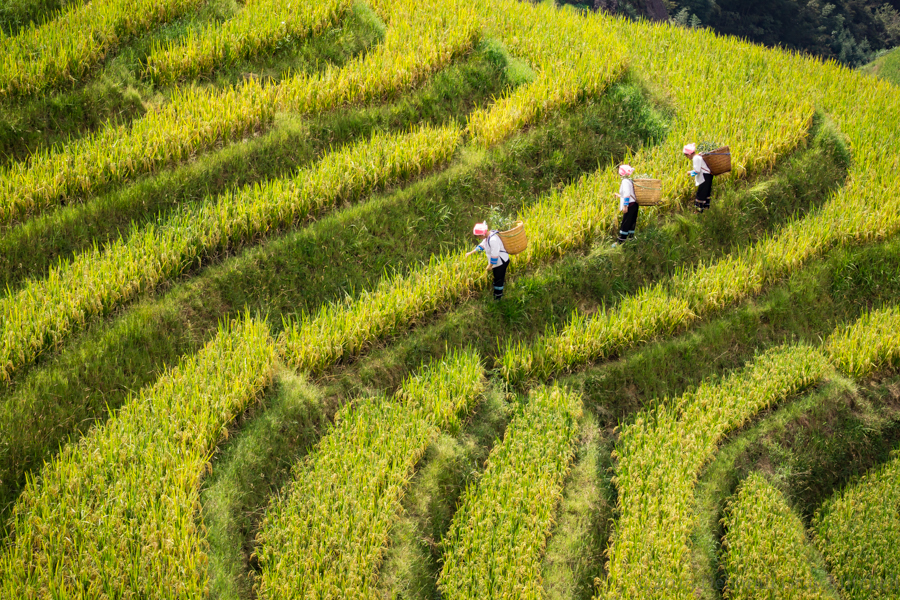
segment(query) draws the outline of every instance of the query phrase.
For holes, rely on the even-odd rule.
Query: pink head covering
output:
[[[474,226],[473,231],[473,235],[480,236],[486,236],[489,230],[486,222],[481,222],[483,223],[478,223]]]
[[[626,164],[622,164],[618,170],[618,174],[622,177],[628,177],[633,174],[635,170],[632,166]]]
[[[696,144],[692,143],[688,144],[683,147],[683,153],[688,156],[690,156],[696,153]]]

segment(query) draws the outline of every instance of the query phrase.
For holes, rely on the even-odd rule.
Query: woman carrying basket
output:
[[[635,169],[629,165],[625,164],[619,167],[618,173],[622,180],[620,186],[619,192],[613,194],[620,200],[619,207],[620,212],[624,213],[621,224],[617,241],[613,243],[613,248],[634,237],[639,207],[636,198],[633,180],[629,178],[633,175]]]
[[[493,286],[494,300],[499,301],[502,297],[504,289],[506,272],[510,259],[497,230],[489,230],[486,221],[475,225],[473,231],[474,235],[482,238],[482,242],[465,255],[468,257],[476,252],[485,252],[488,257],[488,264],[487,269],[493,272]]]
[[[710,200],[713,178],[709,167],[703,157],[696,150],[696,144],[692,143],[684,146],[683,151],[686,156],[692,160],[692,169],[688,174],[694,178],[697,189],[695,203],[696,210],[701,213],[705,210],[710,208]]]

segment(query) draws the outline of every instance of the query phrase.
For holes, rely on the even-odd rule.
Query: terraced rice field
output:
[[[509,0],[445,1],[169,0],[142,7],[115,0],[52,2],[21,0],[0,19],[0,598],[574,598],[900,598],[898,462],[900,419],[900,104],[894,85],[840,67],[695,30]],[[502,302],[494,302],[483,257],[468,257],[475,221],[524,222],[530,244],[513,259]],[[618,225],[616,166],[626,161],[662,183],[663,203],[640,210],[637,238],[613,248]],[[692,211],[694,187],[681,147],[694,140],[729,144],[733,170],[715,179],[712,209]]]

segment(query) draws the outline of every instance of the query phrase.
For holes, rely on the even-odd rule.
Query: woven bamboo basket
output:
[[[655,206],[661,203],[661,180],[655,179],[636,179],[633,181],[636,200],[639,206]]]
[[[731,171],[731,155],[729,146],[724,146],[710,152],[701,154],[710,170],[712,175],[720,175]]]
[[[517,254],[523,251],[527,246],[528,241],[523,222],[519,221],[516,226],[509,230],[497,233],[503,243],[505,249],[508,254],[513,255]]]

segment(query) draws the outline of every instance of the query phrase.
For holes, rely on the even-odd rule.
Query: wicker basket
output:
[[[508,254],[513,255],[520,253],[526,248],[528,241],[523,222],[519,221],[512,229],[497,233],[502,241],[505,249]]]
[[[655,179],[635,179],[633,182],[636,201],[639,206],[654,206],[660,204],[661,200],[661,180]]]
[[[712,175],[720,175],[731,171],[731,155],[729,146],[724,146],[710,152],[701,154],[710,170]]]

